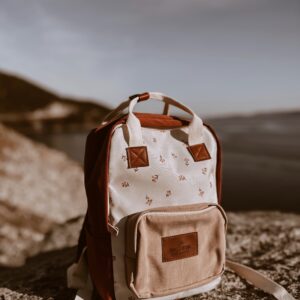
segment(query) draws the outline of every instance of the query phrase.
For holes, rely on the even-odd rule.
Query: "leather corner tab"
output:
[[[126,148],[128,165],[128,168],[136,168],[149,166],[148,152],[146,146],[138,146],[136,147],[130,147]]]
[[[187,147],[188,150],[192,156],[195,162],[200,161],[211,159],[211,157],[209,153],[205,144],[206,143],[200,143],[202,144],[197,144],[190,146]]]

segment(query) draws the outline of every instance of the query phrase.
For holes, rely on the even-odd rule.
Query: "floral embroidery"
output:
[[[172,157],[174,158],[178,158],[178,157],[175,153],[171,153]]]
[[[202,174],[205,175],[207,174],[207,168],[202,168]]]
[[[200,188],[198,190],[199,192],[199,194],[202,198],[205,192]]]
[[[153,175],[152,178],[152,182],[155,182],[155,184],[158,180],[159,175]]]
[[[134,168],[134,170],[133,168],[134,172],[138,172],[139,168]]]
[[[146,204],[150,206],[152,203],[153,199],[151,198],[147,195],[146,195],[145,199],[146,197]]]
[[[153,138],[152,139],[152,140],[155,144],[157,141],[157,139],[155,137]]]
[[[123,186],[121,187],[129,187],[129,182],[127,181],[123,181],[121,185]]]
[[[127,161],[127,156],[123,154],[122,154],[121,158],[124,162]]]
[[[160,162],[163,163],[165,162],[165,160],[162,156],[161,154],[160,157]]]
[[[183,181],[187,179],[186,178],[184,175],[179,175],[178,177],[179,181]]]
[[[188,166],[189,166],[189,158],[184,158],[185,165]]]
[[[171,196],[172,192],[171,194],[171,190],[167,190],[166,193],[166,197],[167,197]]]

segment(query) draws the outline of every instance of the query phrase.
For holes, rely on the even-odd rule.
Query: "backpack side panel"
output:
[[[93,283],[100,297],[106,300],[114,300],[113,275],[112,262],[111,239],[110,234],[107,229],[107,177],[107,151],[110,141],[110,132],[113,128],[113,124],[98,131],[94,130],[89,134],[87,139],[84,163],[85,183],[86,192],[88,203],[88,208],[84,228],[85,241],[87,246],[87,257],[90,275]]]

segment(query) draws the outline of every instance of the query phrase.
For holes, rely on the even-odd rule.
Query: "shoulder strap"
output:
[[[274,296],[276,299],[281,300],[295,300],[295,299],[292,295],[288,293],[286,289],[277,283],[263,275],[263,274],[249,267],[242,264],[237,263],[227,259],[226,262],[226,266],[236,273],[237,274],[248,281],[256,287]]]
[[[248,281],[256,287],[272,295],[279,300],[296,300],[292,295],[288,293],[286,289],[272,280],[265,276],[261,273],[245,265],[237,263],[227,259],[226,262],[226,266],[240,276]],[[70,288],[78,288],[77,294],[74,300],[90,300],[92,295],[92,283],[90,277],[88,273],[88,269],[86,260],[85,255],[86,248],[85,247],[78,262],[70,266],[67,272],[68,286]]]

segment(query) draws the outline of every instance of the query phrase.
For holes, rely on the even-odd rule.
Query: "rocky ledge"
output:
[[[234,260],[244,263],[262,272],[285,287],[297,299],[300,295],[300,215],[294,214],[274,212],[244,212],[242,213],[229,213],[228,240],[227,256]],[[0,268],[0,299],[4,300],[25,299],[59,299],[64,300],[73,299],[75,291],[67,289],[65,273],[67,267],[72,263],[75,253],[75,247],[43,253],[28,259],[24,266],[17,268]],[[229,299],[233,300],[244,299],[274,299],[274,298],[255,288],[233,273],[227,270],[219,288],[211,292],[191,298],[188,300],[219,299]]]
[[[40,144],[36,143],[6,127],[0,124],[0,255],[0,265],[11,266],[22,266],[28,257],[33,256],[41,252],[72,246],[77,242],[77,234],[82,221],[82,216],[86,208],[86,200],[83,182],[83,173],[82,168],[78,163],[74,162],[64,154]]]

